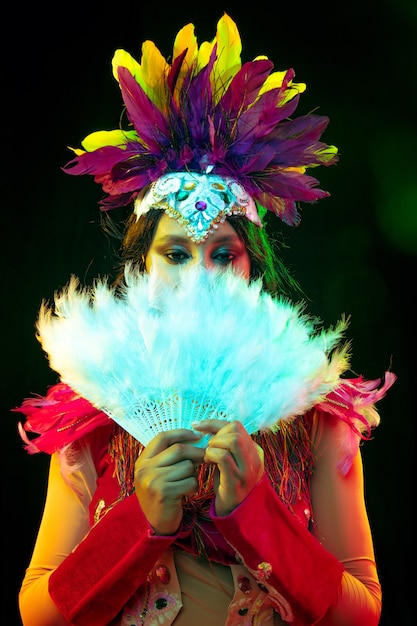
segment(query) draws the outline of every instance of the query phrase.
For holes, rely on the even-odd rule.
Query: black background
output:
[[[2,136],[2,227],[3,283],[2,297],[3,355],[1,383],[2,417],[3,594],[1,626],[19,626],[17,591],[32,549],[44,501],[48,456],[27,456],[16,431],[19,415],[9,410],[33,393],[42,393],[56,380],[34,336],[34,324],[42,298],[48,299],[75,274],[88,284],[96,276],[112,272],[112,245],[100,231],[97,202],[102,192],[89,177],[69,177],[59,169],[71,158],[67,145],[77,146],[90,131],[117,128],[122,101],[109,65],[115,49],[122,46],[140,61],[141,42],[151,38],[166,57],[170,55],[175,34],[185,23],[194,22],[199,42],[213,38],[218,20],[225,10],[237,23],[243,41],[243,61],[265,53],[279,70],[294,67],[297,81],[307,83],[307,90],[301,97],[297,115],[316,109],[332,120],[323,139],[340,147],[340,164],[316,171],[322,187],[330,191],[331,197],[313,206],[304,204],[299,228],[280,227],[287,246],[284,259],[309,296],[309,310],[320,317],[326,325],[334,324],[343,313],[352,317],[347,337],[352,340],[352,369],[368,378],[377,378],[389,367],[398,375],[398,381],[379,406],[382,421],[372,440],[363,446],[366,494],[384,594],[382,626],[411,626],[413,564],[412,501],[414,493],[415,353],[415,307],[417,239],[416,116],[417,4],[412,0],[354,0],[342,4],[328,1],[285,3],[231,2],[189,3],[76,1],[52,6],[16,4],[3,9]]]

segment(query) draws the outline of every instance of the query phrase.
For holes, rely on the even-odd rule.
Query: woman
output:
[[[19,410],[26,414],[25,430],[40,434],[31,442],[22,430],[29,452],[45,451],[52,455],[45,508],[34,551],[21,588],[19,602],[24,626],[71,624],[94,626],[146,624],[263,625],[377,626],[381,608],[381,593],[364,497],[360,443],[379,422],[374,405],[392,384],[395,376],[387,372],[385,382],[346,378],[312,409],[272,431],[249,434],[241,422],[210,419],[194,423],[192,429],[173,429],[158,434],[145,446],[63,382],[52,387],[45,398],[26,400]],[[288,294],[294,286],[268,240],[259,213],[261,204],[292,225],[299,221],[295,200],[312,201],[325,195],[305,173],[306,166],[334,163],[335,150],[317,141],[326,124],[318,118],[288,128],[289,103],[303,89],[288,76],[271,75],[264,56],[240,72],[240,41],[234,24],[226,14],[220,21],[213,45],[196,47],[189,25],[177,35],[172,62],[161,90],[147,78],[146,62],[140,65],[118,52],[115,67],[133,130],[87,138],[66,170],[74,174],[93,173],[108,194],[102,205],[107,209],[134,201],[135,210],[126,227],[119,284],[126,264],[175,286],[180,273],[199,265],[211,271],[229,267],[249,281],[260,278],[267,293]],[[243,79],[248,88],[255,80],[257,97],[247,97],[238,115],[224,116],[235,108],[232,85],[240,95]],[[196,93],[206,95],[204,124],[197,111]],[[143,52],[159,66],[151,42],[145,42]],[[209,89],[221,75],[224,95]],[[208,433],[208,445],[194,445]],[[261,151],[262,133],[270,151]],[[250,163],[238,157],[250,153]],[[221,53],[228,49],[227,64]]]

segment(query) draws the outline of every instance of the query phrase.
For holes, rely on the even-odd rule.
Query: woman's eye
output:
[[[213,258],[214,262],[218,264],[225,265],[232,263],[236,257],[235,253],[229,250],[219,250],[213,254]]]
[[[188,259],[189,255],[186,251],[182,250],[173,250],[165,252],[165,254],[166,258],[173,263],[177,264],[182,263]]]

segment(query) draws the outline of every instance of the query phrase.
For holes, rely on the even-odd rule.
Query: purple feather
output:
[[[151,151],[159,154],[162,146],[169,145],[169,131],[166,119],[159,109],[154,105],[150,99],[128,70],[123,67],[118,67],[118,74],[122,95],[130,122],[132,123],[138,135]]]
[[[253,103],[257,96],[260,89],[273,68],[273,63],[269,60],[259,60],[243,64],[237,74],[233,77],[227,90],[220,100],[218,106],[223,115],[226,111],[228,117],[233,118],[237,117],[240,111],[245,110]]]
[[[291,115],[297,106],[298,102],[298,96],[282,107],[277,107],[276,102],[279,97],[279,90],[272,90],[259,99],[250,109],[242,114],[238,120],[236,140],[232,148],[234,153],[241,152],[251,151],[254,144],[261,143],[265,145],[271,141],[271,134],[280,122]]]
[[[318,188],[318,180],[314,177],[292,171],[288,172],[283,172],[277,169],[275,173],[270,175],[264,179],[262,188],[270,194],[293,200],[299,200],[307,202],[312,202],[321,198],[328,196],[328,193]]]
[[[176,86],[181,67],[188,50],[187,47],[181,54],[177,56],[172,65],[168,73],[167,78],[167,84],[168,90],[171,95],[174,93],[175,86]],[[173,100],[170,100],[171,105]]]
[[[128,157],[126,150],[115,146],[106,146],[91,152],[87,152],[77,156],[68,162],[62,169],[67,173],[73,175],[89,174],[96,175],[103,175],[108,173],[113,167],[117,163],[124,160]],[[134,154],[137,154],[137,150],[135,147]]]
[[[184,81],[183,88],[183,92],[179,106],[179,120],[183,129],[187,142],[194,146],[209,148],[210,130],[208,121],[210,113],[210,106],[212,102],[212,90],[210,80],[210,76],[216,56],[216,48],[214,48],[208,63],[205,67],[196,74],[194,74],[192,69]]]

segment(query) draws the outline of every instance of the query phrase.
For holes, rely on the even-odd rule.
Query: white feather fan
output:
[[[145,445],[159,432],[175,428],[191,428],[192,422],[206,418],[239,419],[250,433],[276,428],[281,419],[287,420],[302,414],[337,386],[341,374],[347,367],[347,346],[338,347],[346,327],[346,321],[340,321],[333,330],[318,329],[318,322],[303,313],[303,307],[271,296],[262,290],[260,281],[249,284],[231,271],[180,270],[180,279],[174,288],[151,274],[136,274],[127,267],[126,286],[118,293],[103,278],[89,288],[80,286],[78,279],[72,277],[66,288],[55,296],[54,308],[43,302],[37,322],[38,338],[49,359],[50,366],[60,374],[61,380],[104,412]]]

